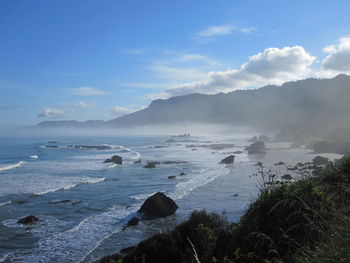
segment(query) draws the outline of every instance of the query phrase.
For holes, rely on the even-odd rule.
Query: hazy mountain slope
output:
[[[42,122],[39,126],[51,127],[65,126],[90,128],[95,127],[101,128],[108,127],[113,128],[160,124],[170,124],[185,122],[219,123],[223,124],[242,125],[260,128],[269,128],[275,130],[292,127],[296,129],[308,131],[310,133],[318,133],[336,128],[349,126],[350,120],[350,76],[340,75],[332,79],[309,79],[286,83],[280,86],[267,86],[259,89],[235,91],[230,93],[212,95],[194,94],[175,97],[163,100],[155,100],[146,109],[105,122],[101,121],[73,122],[75,121],[59,122]]]
[[[176,97],[165,100],[154,100],[149,107],[143,110],[108,121],[108,125],[112,127],[125,126],[134,126],[147,124],[172,123],[187,121],[214,123],[223,123],[239,125],[247,125],[257,127],[270,127],[276,129],[282,128],[288,126],[301,126],[316,127],[333,125],[339,127],[344,126],[348,126],[350,119],[350,84],[350,77],[345,75],[340,75],[332,79],[309,79],[286,83],[281,86],[268,86],[254,90],[235,91],[227,94],[207,95],[195,94]]]

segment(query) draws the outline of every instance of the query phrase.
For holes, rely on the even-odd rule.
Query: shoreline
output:
[[[319,154],[311,153],[306,149],[291,149],[287,147],[271,148],[269,154],[262,156],[245,156],[250,160],[247,162],[239,162],[232,165],[225,165],[225,168],[229,170],[227,174],[218,177],[206,184],[193,190],[191,193],[176,201],[179,207],[175,214],[166,218],[144,221],[141,231],[145,232],[144,239],[139,241],[146,240],[157,234],[168,232],[187,220],[193,211],[199,211],[204,210],[210,213],[213,212],[217,214],[222,215],[230,222],[238,222],[252,202],[254,202],[259,192],[259,178],[252,175],[260,169],[256,165],[257,161],[265,160],[266,165],[266,169],[274,170],[280,176],[285,173],[290,172],[284,167],[274,165],[284,159],[279,157],[281,153],[287,151],[290,155],[286,164],[293,166],[300,162],[309,162],[317,155],[327,156],[333,159],[341,156],[334,154]],[[136,245],[137,243],[121,245],[117,239],[114,248],[114,252]],[[281,143],[270,143],[269,146],[277,146]],[[187,206],[189,200],[191,200],[191,207]],[[132,233],[138,226],[133,229],[128,230]],[[298,173],[293,175],[298,177]],[[210,192],[210,198],[207,197]]]

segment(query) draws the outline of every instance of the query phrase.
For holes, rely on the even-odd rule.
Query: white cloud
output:
[[[241,27],[231,24],[225,24],[227,25],[211,26],[207,27],[206,29],[202,30],[195,34],[195,38],[203,40],[203,39],[208,40],[221,36],[230,35],[236,32],[238,33],[249,34],[254,32],[257,31],[257,27]]]
[[[74,111],[72,110],[62,110],[51,108],[45,108],[41,110],[41,111],[38,115],[38,117],[49,118],[58,118],[63,117],[72,113]]]
[[[339,73],[350,73],[350,37],[344,37],[339,40],[339,41],[338,45],[334,45],[328,46],[323,49],[324,53],[325,52],[329,54],[322,60],[322,64],[323,70],[327,70],[332,71],[336,74]]]
[[[74,107],[79,108],[85,108],[89,106],[90,105],[86,102],[82,101],[76,101],[78,102],[74,102],[73,105]]]
[[[283,82],[305,78],[311,74],[310,66],[314,62],[316,58],[307,52],[300,46],[291,46],[293,47],[275,48],[269,48],[255,55],[251,56],[247,62],[242,65],[239,69],[231,69],[224,71],[209,72],[203,80],[183,84],[175,85],[159,95],[164,98],[166,93],[169,96],[197,93],[212,94],[222,92],[229,92],[234,90],[260,86],[271,84],[282,84]],[[155,93],[151,96],[155,99]]]
[[[77,88],[69,89],[69,93],[73,95],[82,96],[90,96],[103,95],[107,93],[103,91],[93,87],[79,87],[81,88]]]

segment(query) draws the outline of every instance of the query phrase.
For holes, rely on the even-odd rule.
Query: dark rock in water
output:
[[[49,145],[45,146],[45,148],[58,148],[58,146],[56,145]]]
[[[242,151],[236,151],[232,153],[236,154],[242,154],[244,152]]]
[[[68,203],[72,201],[70,200],[59,200],[57,201],[50,201],[49,204],[53,204]]]
[[[140,159],[136,160],[138,161],[134,161],[134,164],[137,164],[142,162],[142,160]]]
[[[290,181],[291,180],[294,178],[289,174],[283,174],[285,175],[281,176],[281,179]]]
[[[156,168],[156,164],[161,164],[158,162],[149,162],[148,164],[143,167],[146,168]]]
[[[188,175],[186,173],[182,172],[181,171],[180,176]]]
[[[24,204],[29,202],[26,200],[15,200],[10,203],[19,204]]]
[[[235,156],[233,155],[229,155],[231,156],[228,156],[223,159],[222,159],[220,163],[228,164],[232,164],[234,162]]]
[[[139,218],[135,217],[133,217],[128,221],[127,225],[130,226],[136,226],[139,222],[140,221]]]
[[[328,162],[328,158],[326,158],[321,156],[317,156],[312,160],[314,165],[326,165]]]
[[[261,161],[258,162],[252,166],[256,166],[263,167],[263,162],[259,162]]]
[[[178,207],[176,203],[170,198],[160,192],[159,192],[155,194],[146,199],[142,206],[141,207],[138,212],[143,214],[144,216],[153,218],[164,217],[174,214]]]
[[[254,143],[247,147],[246,146],[246,150],[248,151],[248,154],[253,154],[266,153],[266,150],[265,143],[261,141],[258,141]]]
[[[285,165],[285,163],[281,161],[277,163],[274,164],[277,165]]]
[[[234,196],[232,197],[235,197],[240,196],[238,195],[240,194],[236,193],[232,195]]]
[[[172,139],[169,139],[164,142],[171,143],[177,142],[176,141]]]
[[[123,161],[121,156],[115,155],[113,156],[109,159],[107,159],[103,162],[106,163],[113,163],[121,165]]]
[[[176,179],[176,176],[168,176],[168,179]]]
[[[26,224],[35,222],[39,220],[40,219],[34,216],[30,215],[30,216],[25,217],[17,221],[17,223],[22,224]]]
[[[162,164],[184,164],[189,162],[183,161],[163,161]]]
[[[127,247],[120,250],[120,253],[124,254],[128,254],[134,251],[136,248],[135,246],[129,246],[131,247]]]

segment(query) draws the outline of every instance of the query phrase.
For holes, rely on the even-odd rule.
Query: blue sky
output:
[[[257,87],[271,83],[280,84],[286,81],[310,77],[329,77],[350,71],[350,1],[345,0],[329,1],[309,1],[215,0],[139,1],[93,0],[0,0],[0,127],[13,127],[33,124],[46,120],[67,120],[110,119],[145,107],[154,99],[197,92],[210,94]]]

